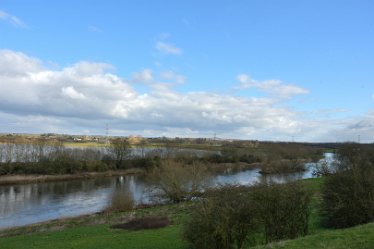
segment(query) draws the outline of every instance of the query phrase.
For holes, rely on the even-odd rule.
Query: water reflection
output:
[[[32,184],[13,186],[6,186],[0,187],[0,227],[6,227],[23,225],[61,217],[72,216],[100,211],[105,207],[109,197],[117,180],[116,178],[103,178],[101,179],[95,179],[80,181],[69,181],[52,183]],[[134,193],[139,193],[138,187],[135,187],[133,176],[127,176],[124,182],[126,182],[125,186],[129,185],[129,189]],[[142,186],[140,181],[137,186]]]
[[[0,186],[0,228],[24,225],[63,217],[72,216],[97,212],[103,210],[107,205],[110,200],[111,194],[115,189],[124,189],[132,193],[135,204],[152,202],[151,196],[147,195],[149,187],[142,176],[133,175],[126,176],[106,178],[45,183],[8,186]],[[259,182],[269,182],[271,181],[279,183],[306,178],[312,177],[312,172],[313,164],[306,164],[307,171],[299,173],[270,175],[260,175],[258,169],[235,172],[226,172],[216,175],[212,180],[212,185],[233,184],[247,185]],[[326,159],[330,164],[333,160],[333,155],[326,153]]]

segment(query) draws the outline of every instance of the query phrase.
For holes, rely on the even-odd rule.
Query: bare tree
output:
[[[184,164],[180,162],[170,159],[163,161],[160,167],[154,168],[147,176],[150,183],[154,186],[156,191],[156,195],[162,198],[165,198],[173,202],[179,202],[185,200],[189,200],[202,190],[209,185],[209,176],[206,168],[204,165],[196,163],[195,162],[189,165]]]
[[[126,139],[119,139],[112,141],[108,149],[110,153],[113,156],[115,161],[116,161],[116,167],[119,168],[123,167],[124,162],[129,156],[131,152],[131,149],[129,141]]]

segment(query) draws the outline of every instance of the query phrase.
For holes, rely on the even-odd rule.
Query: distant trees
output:
[[[102,160],[104,153],[98,149],[92,148],[70,148],[65,146],[60,142],[34,142],[36,143],[14,144],[10,143],[6,144],[0,144],[0,175],[11,174],[70,174],[78,172],[93,171],[104,171],[112,168],[112,166],[104,163]]]

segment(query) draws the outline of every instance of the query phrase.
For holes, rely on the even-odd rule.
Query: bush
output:
[[[184,237],[189,243],[191,248],[223,249],[230,248],[242,248],[247,245],[256,243],[255,238],[261,238],[260,233],[265,238],[265,242],[267,243],[284,239],[292,239],[297,237],[306,235],[308,232],[308,225],[310,210],[310,193],[306,191],[300,182],[292,182],[294,183],[281,184],[259,185],[252,187],[245,187],[227,186],[209,193],[197,203],[197,205],[193,208],[190,220],[186,223],[184,231]]]
[[[161,158],[157,156],[151,157],[152,156],[148,156],[146,157],[137,157],[128,160],[131,167],[139,168],[143,168],[150,171],[151,170],[161,165]]]
[[[133,210],[134,206],[134,200],[132,194],[128,191],[121,189],[115,189],[112,194],[109,205],[106,209],[106,211],[113,211],[120,212],[129,211]]]
[[[335,173],[327,176],[322,191],[323,202],[321,211],[324,217],[324,225],[328,227],[343,228],[374,221],[374,176],[373,149],[353,144],[347,144],[338,151],[338,163],[335,170]]]
[[[272,241],[278,241],[284,239],[292,239],[297,237],[306,235],[308,232],[308,224],[310,212],[310,194],[303,186],[301,182],[291,182],[284,184],[279,184],[259,185],[255,187],[254,195],[254,199],[260,212],[259,213],[264,228],[265,242],[268,243]]]
[[[193,163],[191,165],[187,165],[182,163],[171,159],[163,161],[159,167],[155,167],[154,169],[149,171],[147,175],[147,179],[155,188],[157,196],[162,198],[167,199],[173,202],[179,202],[185,200],[189,200],[204,189],[204,188],[208,183],[208,176],[206,168],[203,164]]]
[[[191,248],[219,249],[228,248],[243,248],[246,241],[253,231],[255,231],[257,226],[256,216],[256,210],[253,205],[249,196],[249,188],[232,186],[227,186],[212,192],[208,197],[203,199],[193,208],[191,217],[184,227],[184,237],[189,243]]]

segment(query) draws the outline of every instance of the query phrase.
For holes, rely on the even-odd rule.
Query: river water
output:
[[[107,205],[110,200],[112,192],[118,188],[125,189],[131,193],[136,203],[149,203],[153,201],[152,197],[149,194],[149,187],[143,177],[138,175],[130,175],[128,176],[113,177],[82,180],[75,180],[55,182],[31,184],[8,186],[0,186],[0,229],[25,225],[55,219],[93,213],[103,210]],[[214,176],[211,182],[212,185],[227,184],[234,184],[247,185],[262,182],[274,181],[279,183],[313,177],[312,173],[313,163],[308,163],[306,166],[307,170],[303,172],[288,174],[280,174],[264,176],[258,173],[258,169],[247,170],[236,172],[227,172],[218,174]],[[320,163],[324,161],[331,162],[334,154],[326,153],[325,158],[320,161]]]

